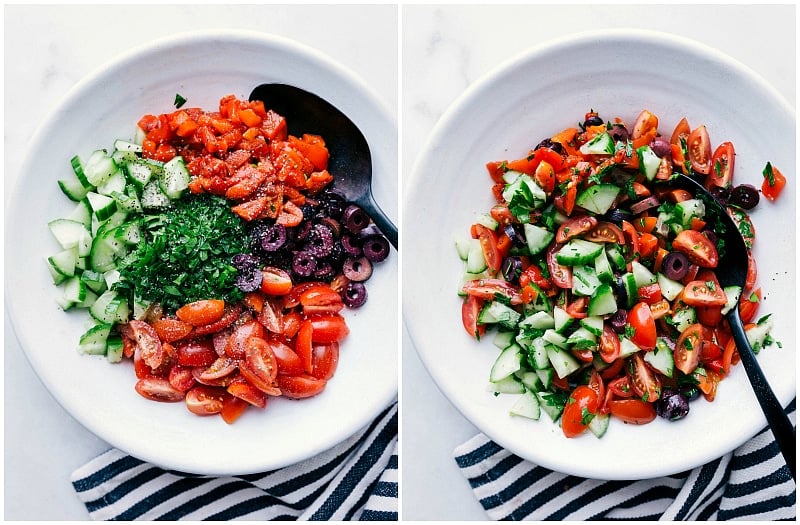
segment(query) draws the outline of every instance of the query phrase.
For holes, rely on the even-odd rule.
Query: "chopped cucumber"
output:
[[[164,171],[163,178],[161,182],[161,188],[163,192],[169,199],[174,200],[179,198],[187,188],[191,179],[191,175],[186,167],[184,159],[180,156],[177,156],[164,164]]]
[[[580,363],[569,352],[554,345],[546,345],[547,354],[550,361],[557,376],[563,379],[580,368]]]
[[[662,296],[669,301],[673,301],[682,291],[684,287],[682,283],[670,279],[661,273],[657,273],[657,281],[661,289]]]
[[[599,287],[601,283],[592,266],[582,265],[579,264],[574,266],[572,270],[572,289],[574,294],[581,296],[592,296]]]
[[[610,414],[595,414],[592,418],[588,425],[588,427],[591,432],[595,437],[600,438],[605,434],[609,426],[610,420]]]
[[[81,353],[96,355],[105,355],[107,346],[107,340],[111,332],[113,325],[109,323],[103,323],[94,325],[90,328],[80,337],[78,349]]]
[[[600,183],[583,190],[577,197],[575,204],[588,211],[601,215],[606,213],[610,208],[618,196],[620,189],[617,185],[612,184]]]
[[[541,408],[555,423],[561,415],[565,406],[566,398],[563,398],[557,394],[550,392],[537,392],[537,396],[539,399]]]
[[[594,295],[590,298],[587,313],[590,316],[602,316],[612,314],[618,310],[616,297],[614,295],[612,287],[607,283],[602,283],[597,289]]]
[[[546,311],[538,311],[524,318],[519,324],[520,327],[525,326],[529,326],[536,329],[547,329],[555,327],[555,321],[553,316]]]
[[[535,255],[541,252],[547,248],[554,238],[554,234],[546,229],[536,225],[527,223],[523,225],[524,233],[530,254]]]
[[[515,329],[522,315],[512,308],[498,301],[492,301],[483,307],[477,318],[478,324],[498,324],[509,329]]]
[[[615,145],[611,136],[608,132],[604,132],[597,135],[580,147],[580,152],[585,155],[595,154],[604,155],[613,155],[615,151]]]
[[[632,271],[637,289],[648,286],[657,282],[657,277],[653,273],[637,260],[633,260],[631,264]]]
[[[604,320],[602,316],[596,315],[590,315],[580,320],[580,325],[594,335],[598,337],[602,335],[604,327]]]
[[[725,315],[738,305],[739,300],[742,288],[738,286],[727,286],[723,288],[726,295],[727,300],[725,305],[722,309],[721,313]]]
[[[568,338],[566,342],[575,349],[593,348],[597,346],[597,336],[586,328],[584,327],[578,327]]]
[[[673,352],[667,345],[663,338],[658,338],[655,350],[644,353],[644,360],[651,366],[663,374],[668,377],[673,377],[674,371],[674,359]]]
[[[525,386],[512,374],[496,382],[489,383],[489,387],[490,391],[502,394],[521,394],[525,392]]]
[[[555,330],[560,334],[566,331],[572,324],[573,318],[562,308],[556,306],[553,311],[554,325]]]
[[[641,173],[650,181],[654,180],[661,164],[661,160],[649,146],[645,145],[640,147],[636,150],[639,162],[639,168]]]
[[[579,265],[584,265],[594,261],[597,256],[603,249],[603,245],[577,238],[570,240],[556,252],[556,259],[559,264],[570,266]]]
[[[512,344],[501,352],[492,367],[489,378],[490,382],[495,383],[510,376],[520,369],[521,363],[522,350],[520,346],[516,344]]]
[[[525,417],[530,419],[537,420],[540,418],[541,410],[539,400],[535,393],[526,390],[526,391],[522,393],[510,410],[511,415]]]
[[[505,349],[515,342],[516,332],[512,330],[498,330],[493,339],[493,344],[501,350]]]

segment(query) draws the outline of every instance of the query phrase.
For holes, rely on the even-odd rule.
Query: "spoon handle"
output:
[[[398,250],[398,231],[395,225],[386,215],[375,201],[370,192],[363,201],[359,203],[368,213],[377,227],[395,249]]]
[[[747,339],[741,320],[735,308],[727,316],[731,329],[732,334],[739,352],[741,360],[760,405],[793,478],[796,479],[796,439],[795,430],[792,424],[768,383]]]

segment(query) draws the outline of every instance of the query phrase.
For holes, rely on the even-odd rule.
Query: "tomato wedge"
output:
[[[716,246],[703,233],[693,230],[683,230],[677,235],[672,244],[673,249],[682,253],[693,263],[704,268],[716,268],[719,262],[719,255]]]
[[[725,188],[730,188],[734,169],[735,159],[735,150],[732,142],[722,142],[714,151],[711,161],[711,168],[704,185],[709,189],[715,186]]]
[[[692,169],[704,175],[710,174],[712,163],[712,154],[710,141],[707,129],[704,124],[692,130],[687,140],[687,146],[689,159],[691,163]]]
[[[573,390],[568,399],[561,417],[561,425],[564,435],[569,438],[575,437],[581,434],[587,429],[592,417],[598,413],[598,400],[597,393],[591,388],[585,385],[580,385]]]
[[[690,374],[695,370],[699,363],[702,349],[702,343],[704,339],[704,330],[703,325],[696,323],[686,328],[681,334],[676,344],[673,352],[675,365],[679,370],[685,374]]]
[[[653,350],[656,345],[657,336],[655,320],[647,303],[642,301],[636,304],[628,313],[628,324],[633,328],[633,334],[630,340],[643,350]]]

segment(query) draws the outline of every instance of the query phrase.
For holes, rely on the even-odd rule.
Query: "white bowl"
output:
[[[761,186],[763,166],[769,161],[784,171],[790,181],[778,202],[763,201],[752,215],[758,235],[755,247],[760,282],[765,294],[760,313],[773,312],[775,338],[783,343],[761,351],[758,359],[779,399],[786,405],[795,394],[795,280],[793,256],[795,241],[795,122],[792,108],[767,84],[744,66],[708,47],[669,35],[640,31],[606,31],[579,34],[538,47],[502,65],[470,87],[442,117],[415,166],[403,209],[404,319],[422,361],[442,392],[480,430],[515,454],[556,471],[599,479],[632,479],[654,477],[690,469],[729,452],[766,425],[741,365],[720,384],[716,402],[694,401],[688,417],[676,423],[660,419],[638,428],[614,420],[602,440],[589,434],[569,440],[545,414],[538,422],[508,415],[515,396],[495,396],[487,390],[489,370],[498,352],[489,339],[475,343],[462,328],[457,288],[464,268],[453,247],[453,235],[467,235],[477,213],[487,212],[493,203],[490,180],[484,165],[489,161],[521,158],[542,139],[583,120],[584,113],[592,108],[608,120],[618,115],[630,123],[646,107],[659,117],[661,133],[669,134],[684,115],[693,127],[705,123],[714,145],[730,139],[736,147],[735,181]]]
[[[377,269],[368,283],[370,299],[364,307],[345,313],[351,334],[342,347],[339,368],[322,395],[298,402],[273,398],[265,411],[251,410],[230,426],[217,417],[203,418],[192,415],[182,406],[149,402],[134,392],[135,377],[130,366],[109,364],[106,359],[81,355],[76,350],[77,339],[87,326],[87,312],[62,312],[55,302],[60,290],[53,286],[44,259],[58,250],[46,223],[69,212],[74,205],[61,193],[55,181],[70,176],[70,158],[77,153],[84,158],[95,149],[111,147],[115,138],[132,138],[137,120],[145,114],[171,112],[176,92],[187,98],[189,105],[216,109],[220,98],[230,93],[245,98],[260,83],[273,81],[295,84],[328,100],[352,119],[367,137],[371,149],[376,197],[390,217],[397,217],[397,181],[396,122],[374,95],[352,73],[320,53],[292,41],[255,32],[209,31],[177,35],[133,50],[79,83],[37,132],[31,144],[6,216],[6,302],[16,333],[33,368],[60,404],[89,430],[119,449],[165,468],[201,474],[244,474],[282,467],[310,457],[346,439],[365,426],[397,397],[397,256],[394,251]]]

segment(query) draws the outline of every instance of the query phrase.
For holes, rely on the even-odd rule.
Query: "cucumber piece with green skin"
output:
[[[625,291],[627,298],[626,304],[629,309],[633,307],[639,300],[638,288],[634,274],[629,272],[622,275],[620,279],[621,279],[622,286]]]
[[[516,332],[512,330],[498,330],[493,339],[493,344],[501,350],[505,349],[515,342]]]
[[[143,150],[141,145],[136,143],[120,139],[116,139],[114,142],[114,149],[117,151],[129,152],[134,153],[142,153]]]
[[[638,157],[640,171],[649,181],[653,181],[661,165],[661,160],[649,146],[645,145],[637,148],[636,152]]]
[[[83,164],[78,155],[76,155],[71,158],[70,162],[73,172],[81,185],[88,191],[94,189],[94,185],[88,181],[85,173]]]
[[[186,167],[184,159],[180,156],[176,156],[164,164],[164,171],[161,182],[161,186],[162,190],[167,197],[172,200],[178,199],[188,187],[191,180],[191,175]]]
[[[540,378],[538,374],[534,371],[524,370],[522,369],[515,373],[515,375],[528,391],[533,392],[541,390],[544,388]]]
[[[52,234],[63,249],[67,249],[77,247],[77,256],[82,257],[88,256],[92,245],[92,239],[91,234],[87,228],[80,222],[68,219],[56,219],[49,222],[48,226]]]
[[[534,420],[539,420],[541,411],[539,400],[535,393],[526,390],[526,391],[522,393],[510,410],[510,415],[525,417]]]
[[[523,225],[524,233],[530,254],[533,255],[540,253],[548,247],[554,238],[554,234],[545,228],[527,223]]]
[[[758,321],[755,326],[750,328],[745,331],[747,339],[753,349],[754,353],[758,353],[761,349],[765,347],[770,332],[773,326],[770,316],[765,316]]]
[[[475,222],[482,225],[491,230],[496,231],[499,225],[498,221],[496,220],[490,215],[486,213],[480,213],[476,218]]]
[[[602,335],[604,326],[604,320],[602,316],[596,315],[586,315],[588,316],[580,320],[580,325],[599,338]]]
[[[572,324],[573,318],[562,307],[556,306],[553,311],[554,324],[554,328],[557,333],[561,334],[568,330]]]
[[[126,163],[123,168],[128,180],[139,190],[143,189],[151,180],[153,176],[153,171],[152,167],[142,162],[136,161]]]
[[[696,217],[703,220],[705,216],[705,205],[701,199],[687,199],[687,200],[680,202],[675,205],[675,212],[680,220],[680,224],[685,228],[689,228],[691,224],[691,218]]]
[[[566,349],[560,349],[554,345],[546,345],[547,354],[550,361],[557,376],[562,379],[568,376],[580,368],[580,364]]]
[[[545,346],[546,346],[546,342],[541,338],[536,338],[531,345],[531,355],[534,367],[537,370],[547,369],[551,367],[549,360]]]
[[[594,263],[594,268],[598,279],[602,282],[611,283],[614,278],[613,270],[610,263],[605,248],[596,256]]]
[[[657,277],[653,273],[637,260],[633,260],[631,263],[631,271],[634,276],[634,279],[637,289],[653,284],[657,282]]]
[[[597,154],[602,155],[613,155],[615,151],[615,146],[614,141],[608,131],[597,135],[580,147],[580,152],[585,155]]]
[[[83,302],[86,298],[87,287],[85,283],[81,280],[79,276],[71,276],[64,282],[63,299],[66,302],[75,304]]]
[[[591,432],[595,437],[600,438],[605,434],[609,426],[610,420],[610,414],[595,414],[592,418],[588,425],[588,427]]]
[[[604,247],[609,260],[613,267],[618,271],[625,271],[627,264],[624,256],[616,245],[610,245],[608,244]]]
[[[663,273],[658,273],[657,278],[661,291],[663,297],[669,301],[673,301],[684,289],[684,285],[681,283],[668,278]]]
[[[47,261],[53,272],[55,272],[54,277],[54,281],[56,275],[62,277],[56,284],[59,284],[64,281],[64,277],[73,277],[75,274],[76,266],[78,258],[78,252],[77,247],[73,247],[61,251],[47,258]]]
[[[584,265],[594,261],[597,256],[603,248],[603,245],[582,239],[575,238],[570,240],[556,252],[555,256],[558,263],[567,266]]]
[[[469,246],[465,268],[468,273],[480,273],[485,271],[488,267],[479,239],[470,239]]]
[[[635,353],[640,351],[639,347],[629,339],[626,337],[620,337],[620,353],[619,358],[627,357]]]
[[[576,198],[576,205],[588,211],[601,215],[605,214],[611,207],[616,199],[620,191],[619,185],[607,183],[601,183],[589,187],[582,191]]]
[[[579,349],[592,348],[597,346],[597,336],[584,327],[578,327],[567,339],[567,344],[571,345],[573,349]]]
[[[504,304],[497,301],[492,301],[482,308],[477,318],[478,324],[497,324],[509,329],[515,329],[521,318],[521,314],[512,308]]]
[[[457,253],[459,257],[462,261],[466,261],[468,257],[469,250],[472,243],[471,241],[475,241],[478,239],[472,239],[471,237],[467,237],[459,235],[454,235],[454,243]]]
[[[111,332],[113,325],[109,323],[100,323],[89,328],[80,338],[78,348],[80,353],[94,355],[105,355],[107,346],[107,340]]]
[[[63,193],[72,201],[78,202],[85,198],[90,189],[85,187],[76,179],[59,179],[57,182]]]
[[[512,344],[501,352],[495,361],[491,369],[489,378],[490,382],[495,383],[513,374],[521,368],[521,362],[522,350],[520,346],[516,344]]]
[[[662,337],[657,339],[655,350],[644,353],[644,360],[651,366],[667,377],[673,377],[674,371],[674,357],[673,352],[666,343]]]
[[[553,317],[549,312],[542,310],[543,311],[538,311],[528,316],[519,323],[519,327],[528,326],[537,329],[546,329],[555,327],[555,321]]]
[[[616,298],[614,295],[612,287],[607,283],[602,283],[598,288],[594,295],[590,298],[587,313],[590,316],[601,316],[613,314],[618,311]]]
[[[565,350],[568,349],[568,345],[566,343],[567,338],[563,335],[558,333],[552,329],[547,329],[542,336],[545,343],[549,343],[558,347]]]
[[[100,186],[106,182],[112,175],[118,171],[118,167],[114,161],[105,150],[96,150],[89,157],[83,167],[84,173],[88,182],[95,187]]]
[[[493,382],[489,384],[490,391],[502,394],[521,394],[525,392],[525,386],[512,374],[496,382]]]
[[[86,227],[87,231],[90,229],[92,222],[92,211],[87,199],[84,198],[77,203],[71,213],[64,217],[66,219],[81,223]]]
[[[593,266],[583,265],[575,265],[572,270],[572,290],[575,295],[591,297],[599,287],[601,283],[594,270]]]
[[[541,382],[544,389],[549,389],[552,383],[555,373],[551,366],[550,368],[536,369],[535,372]]]
[[[116,201],[110,196],[94,192],[88,192],[86,197],[91,207],[93,212],[99,221],[104,221],[110,218],[117,210]]]
[[[526,307],[528,311],[543,311],[548,312],[552,311],[552,305],[550,300],[544,291],[539,286],[532,282],[527,285],[535,291],[535,297]]]
[[[112,363],[117,363],[122,361],[124,347],[121,336],[114,334],[108,335],[106,346],[106,356],[108,361]]]
[[[738,286],[727,286],[723,288],[727,298],[726,303],[723,307],[721,313],[725,315],[738,305],[739,300],[742,290],[742,288]]]
[[[537,392],[537,396],[539,399],[541,408],[554,422],[558,420],[562,413],[565,405],[563,400],[558,395],[551,392]]]
[[[141,204],[144,209],[154,209],[159,210],[167,208],[171,205],[171,201],[167,195],[162,190],[160,185],[157,180],[153,179],[144,186],[140,200]]]
[[[683,332],[688,327],[697,322],[696,310],[692,307],[686,306],[687,307],[680,308],[674,311],[671,317],[672,323],[679,332]]]
[[[111,175],[106,182],[96,188],[96,192],[102,195],[111,196],[115,192],[123,192],[127,183],[127,179],[121,171],[117,171]]]

